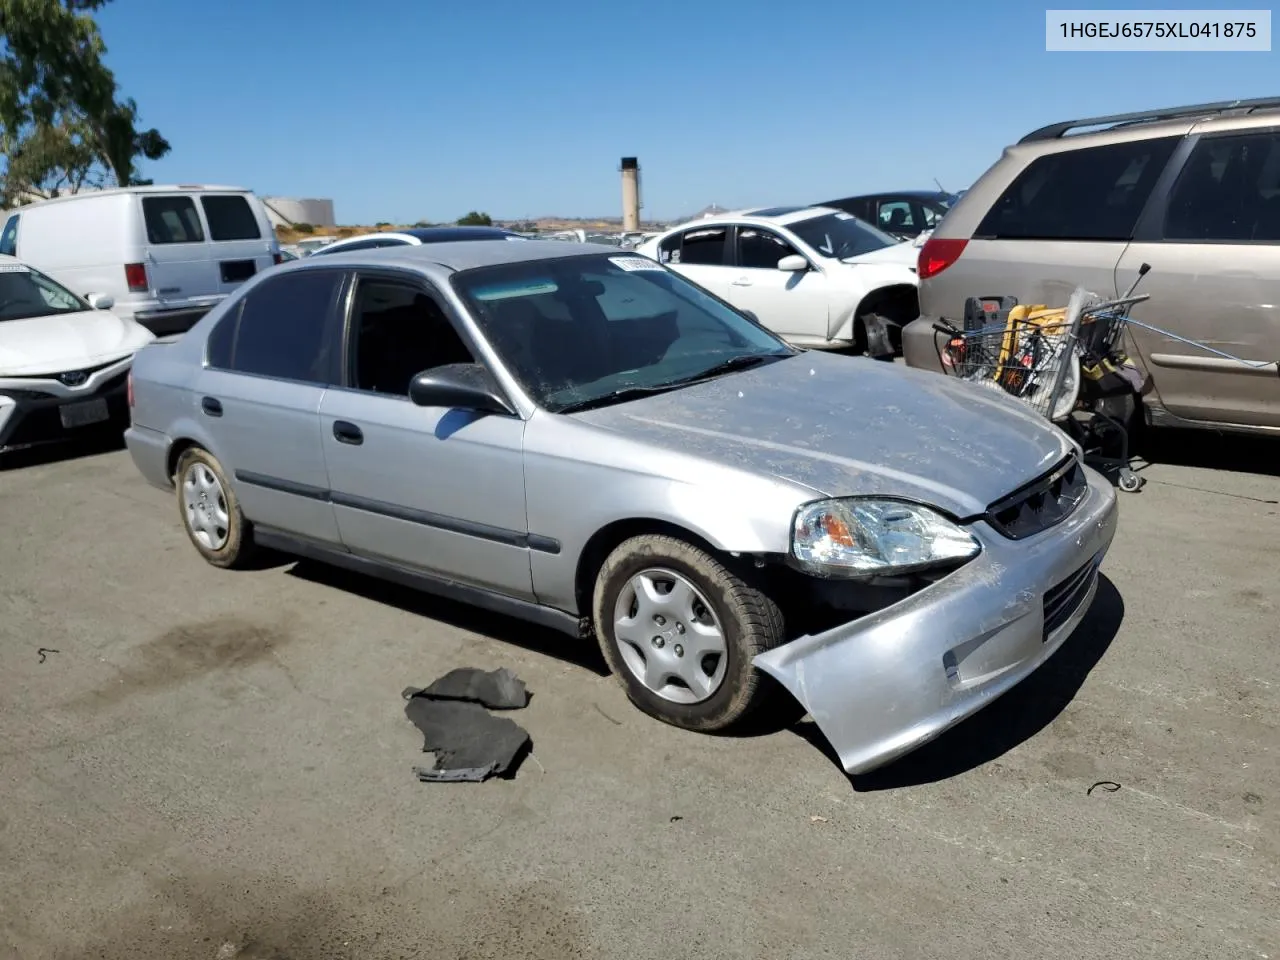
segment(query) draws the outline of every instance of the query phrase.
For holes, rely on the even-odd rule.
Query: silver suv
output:
[[[1165,329],[1175,337],[1131,325],[1132,358],[1150,378],[1143,402],[1147,421],[1156,425],[1199,426],[1250,432],[1280,432],[1280,385],[1276,360],[1280,358],[1280,98],[1209,104],[1057,123],[1032,132],[1010,147],[949,212],[919,252],[921,318],[903,329],[904,357],[910,366],[940,370],[933,323],[940,317],[960,320],[966,297],[1016,296],[1021,303],[1064,305],[1072,289],[1081,284],[1101,295],[1116,295],[1130,287],[1144,262],[1153,267],[1140,286],[1151,298],[1134,309],[1132,319]],[[1245,365],[1176,338],[1191,340],[1254,363]]]

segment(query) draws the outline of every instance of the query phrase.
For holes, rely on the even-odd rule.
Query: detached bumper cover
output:
[[[1070,517],[1039,535],[1020,541],[1007,540],[981,521],[971,528],[982,542],[983,552],[965,567],[895,605],[823,633],[803,637],[754,658],[755,665],[782,683],[803,705],[835,749],[847,774],[865,773],[914,750],[1005,693],[1045,662],[1080,624],[1096,595],[1098,568],[1114,537],[1117,523],[1116,494],[1095,471],[1088,470],[1089,492]]]

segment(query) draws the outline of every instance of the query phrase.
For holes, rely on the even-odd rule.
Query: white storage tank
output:
[[[304,198],[262,197],[273,227],[280,227],[292,224],[304,223],[316,226],[331,226],[336,225],[333,199]]]

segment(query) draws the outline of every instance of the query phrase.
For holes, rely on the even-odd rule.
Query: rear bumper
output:
[[[902,349],[904,360],[907,366],[939,373],[944,373],[940,358],[940,349],[945,341],[944,335],[933,330],[933,324],[937,321],[936,317],[922,316],[902,328]]]
[[[168,453],[171,444],[168,436],[160,432],[133,424],[125,432],[124,437],[126,446],[135,465],[146,481],[157,488],[167,491],[173,489],[167,466]]]
[[[167,308],[153,304],[124,304],[122,313],[127,313],[135,321],[149,330],[158,337],[168,335],[185,333],[221,301],[214,301],[176,308]]]
[[[970,564],[903,601],[830,631],[800,638],[755,658],[754,664],[779,681],[800,701],[835,749],[847,774],[867,773],[919,747],[1008,691],[1044,663],[1079,625],[1095,597],[1099,566],[1112,542],[1117,524],[1116,493],[1095,471],[1087,470],[1090,486],[1085,498],[1070,518],[1031,539],[1008,541],[981,521],[972,526],[984,549]]]

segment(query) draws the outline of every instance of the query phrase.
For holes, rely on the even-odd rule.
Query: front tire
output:
[[[768,596],[736,575],[710,554],[678,538],[662,535],[645,535],[626,540],[609,555],[598,574],[593,595],[593,613],[597,636],[605,659],[634,704],[653,717],[682,728],[705,732],[725,730],[740,724],[771,699],[777,688],[751,664],[754,657],[784,641],[784,621],[780,609]]]
[[[180,456],[176,471],[177,502],[184,528],[193,545],[209,564],[222,568],[244,567],[253,557],[255,550],[251,526],[243,517],[234,492],[220,464],[212,454],[200,447],[191,447]]]

